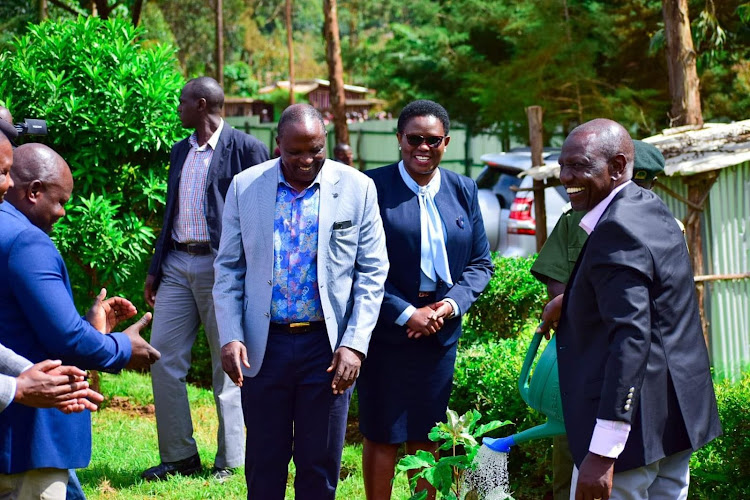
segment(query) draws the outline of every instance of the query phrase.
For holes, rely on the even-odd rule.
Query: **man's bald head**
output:
[[[204,76],[189,80],[185,86],[185,88],[194,99],[205,99],[208,113],[213,114],[219,114],[224,104],[224,91],[216,80],[210,77]]]
[[[565,140],[559,160],[561,168],[560,179],[568,192],[573,208],[578,211],[589,211],[606,197],[618,186],[631,179],[634,159],[634,146],[629,134],[619,123],[606,119],[595,119],[576,127]]]
[[[10,172],[13,161],[13,148],[8,138],[2,133],[0,133],[0,203],[2,202],[6,193],[14,184]]]
[[[46,232],[50,232],[55,222],[65,215],[64,205],[69,200],[72,193],[73,183],[72,175],[69,167],[62,157],[46,145],[35,143],[31,143],[20,146],[15,150],[13,168],[11,175],[15,186],[7,192],[7,200],[26,216],[35,225]]]
[[[591,147],[605,158],[610,159],[620,154],[625,158],[628,172],[626,180],[631,179],[634,160],[634,147],[632,139],[626,129],[621,125],[615,121],[603,118],[598,118],[585,123],[575,128],[569,135],[567,140],[579,134],[581,134],[589,140]]]
[[[7,107],[1,106],[0,107],[0,120],[4,121],[8,123],[13,124],[13,118],[10,112]]]

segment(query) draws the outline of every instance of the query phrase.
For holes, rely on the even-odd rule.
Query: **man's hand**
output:
[[[94,328],[103,333],[110,333],[119,322],[132,318],[138,311],[131,302],[121,297],[115,297],[106,299],[106,289],[102,288],[91,307],[86,314],[86,319]]]
[[[16,393],[13,401],[29,406],[40,408],[49,408],[54,407],[65,413],[79,412],[88,409],[94,411],[98,408],[95,403],[99,403],[104,399],[100,394],[90,389],[88,383],[84,380],[86,373],[82,370],[72,366],[62,366],[60,360],[46,360],[32,366],[20,374],[16,379]]]
[[[140,336],[141,330],[147,326],[151,320],[152,316],[150,312],[144,315],[136,322],[122,332],[127,335],[131,342],[131,357],[129,362],[125,368],[137,370],[146,369],[160,358],[160,353]]]
[[[407,329],[407,337],[416,339],[424,335],[425,336],[433,335],[443,327],[443,317],[439,315],[437,311],[433,310],[430,306],[425,306],[415,310],[415,311],[406,323]]]
[[[556,329],[561,315],[562,310],[563,294],[560,294],[548,302],[543,311],[542,316],[542,322],[536,330],[537,333],[543,333],[546,339],[549,340],[551,335],[550,334],[550,329]]]
[[[148,274],[144,285],[144,298],[147,304],[153,309],[155,302],[155,297],[156,293],[153,287],[155,280],[155,276],[151,274]]]
[[[331,365],[328,367],[327,372],[335,372],[332,382],[333,394],[343,394],[356,380],[359,375],[363,354],[353,349],[341,345],[334,353]]]
[[[576,486],[575,500],[596,500],[594,499],[608,500],[611,494],[615,459],[600,456],[589,452],[581,464],[579,471],[578,480]]]
[[[232,341],[221,348],[221,357],[222,367],[225,372],[238,387],[242,387],[244,378],[242,372],[241,365],[250,368],[248,359],[246,346],[241,341]]]
[[[453,307],[450,302],[446,301],[440,301],[427,305],[436,312],[437,316],[444,319],[451,317],[454,312]]]

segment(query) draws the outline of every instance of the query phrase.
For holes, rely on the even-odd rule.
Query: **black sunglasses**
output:
[[[445,138],[445,136],[431,136],[425,137],[420,135],[414,134],[407,134],[406,139],[408,144],[413,147],[417,147],[424,143],[425,143],[431,148],[435,148],[439,147],[442,142]]]

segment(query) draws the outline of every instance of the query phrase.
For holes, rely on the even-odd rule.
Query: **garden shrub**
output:
[[[493,437],[506,436],[543,423],[546,418],[526,405],[518,390],[518,377],[533,333],[530,328],[516,337],[472,344],[461,343],[458,350],[453,388],[449,406],[460,414],[476,408],[488,420],[509,420],[515,425],[503,428],[500,432],[493,433]],[[542,498],[551,489],[552,439],[541,439],[527,442],[513,448],[509,456],[508,465],[512,496],[518,500]]]
[[[713,441],[695,452],[692,457],[690,467],[690,499],[729,499],[750,498],[750,372],[737,383],[723,382],[715,386],[723,434]]]
[[[0,97],[18,120],[29,117],[48,120],[48,136],[39,140],[47,143],[69,163],[75,180],[73,196],[66,208],[67,216],[58,223],[53,236],[68,265],[78,305],[83,308],[101,286],[108,286],[109,292],[123,294],[143,309],[142,288],[147,262],[153,250],[156,229],[161,226],[161,210],[165,201],[167,169],[171,145],[183,135],[176,112],[179,94],[184,82],[178,70],[173,48],[165,45],[140,46],[141,31],[125,19],[80,18],[76,20],[50,21],[30,26],[27,34],[12,43],[11,50],[0,55]]]
[[[528,258],[510,258],[494,254],[493,259],[495,270],[489,284],[465,316],[462,342],[483,341],[514,336],[524,327],[529,319],[538,315],[546,299],[546,290],[543,284],[534,278],[529,271],[535,259],[535,255]]]

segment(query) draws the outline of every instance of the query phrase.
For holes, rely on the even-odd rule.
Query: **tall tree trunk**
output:
[[[131,18],[133,25],[137,27],[140,21],[144,0],[135,0],[135,1],[131,10]]]
[[[39,0],[38,8],[39,14],[39,22],[41,22],[47,19],[48,17],[48,9],[47,0]]]
[[[343,67],[342,63],[336,0],[323,0],[324,18],[324,31],[327,49],[326,56],[329,71],[330,91],[330,103],[334,119],[336,143],[342,143],[349,144],[349,133],[346,121],[345,95],[343,77]]]
[[[287,35],[287,43],[289,59],[289,105],[295,104],[294,87],[294,52],[292,32],[292,0],[286,0],[285,20]]]
[[[696,64],[696,55],[693,44],[688,11],[688,0],[663,0],[663,15],[665,27],[666,50],[669,78],[669,87],[672,105],[669,115],[670,121],[670,126],[691,125],[703,125],[701,109],[699,86]]]
[[[224,40],[223,29],[223,0],[216,0],[216,12],[215,16],[216,32],[216,45],[215,49],[216,53],[216,79],[220,86],[224,89],[224,53],[223,44]]]

